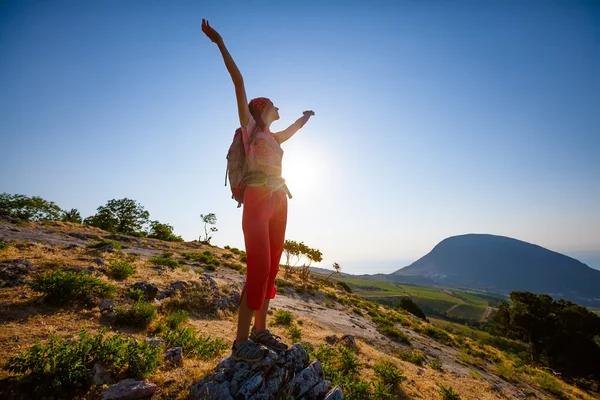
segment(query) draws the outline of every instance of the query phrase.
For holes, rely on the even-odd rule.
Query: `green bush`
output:
[[[126,297],[135,301],[146,301],[147,299],[145,292],[140,289],[136,288],[128,288],[124,293]]]
[[[565,399],[568,398],[563,391],[561,386],[555,378],[546,373],[543,373],[537,377],[536,380],[540,387],[546,390],[561,399]]]
[[[180,267],[180,263],[176,260],[170,257],[171,256],[165,257],[164,255],[162,256],[155,256],[150,258],[148,261],[154,265],[163,265],[169,267],[170,269],[174,269]]]
[[[450,335],[446,332],[440,329],[435,328],[431,326],[426,326],[423,332],[428,336],[444,343],[448,345],[455,345],[455,342]]]
[[[423,366],[425,359],[424,355],[418,350],[415,349],[411,352],[400,351],[398,354],[398,357],[403,360],[414,364],[418,366]]]
[[[114,278],[118,280],[122,280],[134,275],[137,269],[128,262],[122,261],[118,261],[113,263],[108,267],[109,271]]]
[[[240,261],[246,263],[247,261],[247,257],[248,256],[244,255],[240,257]]]
[[[106,246],[110,246],[115,249],[119,250],[122,249],[122,245],[120,242],[113,240],[105,239],[101,239],[100,241],[90,244],[87,245],[88,248],[98,248]]]
[[[241,273],[245,273],[246,272],[246,268],[242,265],[238,263],[234,262],[225,262],[224,265]]]
[[[164,333],[161,336],[165,341],[168,347],[181,347],[186,356],[191,357],[195,357],[205,361],[207,361],[220,356],[229,346],[220,339],[218,338],[213,340],[209,337],[197,336],[194,330],[188,327],[184,327],[173,330],[169,330]]]
[[[2,240],[1,242],[0,240],[0,251],[6,250],[10,245],[6,242]]]
[[[402,341],[410,345],[410,341],[409,337],[397,328],[395,327],[393,322],[386,318],[380,317],[371,318],[377,326],[380,332],[384,335],[392,339]]]
[[[238,255],[240,254],[240,250],[236,248],[229,248],[230,251],[234,254]]]
[[[290,326],[293,320],[293,314],[288,311],[282,310],[278,310],[275,315],[275,325],[277,325]]]
[[[59,398],[73,398],[76,394],[85,392],[89,386],[88,371],[98,362],[104,365],[114,377],[119,379],[130,378],[140,379],[146,377],[158,367],[162,350],[159,346],[155,346],[129,338],[124,338],[120,335],[106,337],[107,328],[103,327],[99,333],[93,336],[88,335],[83,326],[80,331],[78,340],[63,340],[53,335],[45,345],[38,341],[27,351],[9,359],[2,368],[17,375],[17,379],[24,382],[39,395],[53,395]]]
[[[460,400],[461,398],[459,394],[455,392],[453,388],[451,386],[447,388],[442,384],[440,384],[440,390],[439,392],[442,399],[447,400]]]
[[[121,307],[117,307],[116,311],[115,320],[115,325],[125,325],[140,328],[146,328],[156,317],[156,308],[150,303],[143,301],[137,301],[128,309]]]
[[[293,343],[297,343],[301,341],[302,337],[302,333],[300,329],[293,325],[288,328],[288,334],[291,339]]]
[[[184,322],[188,320],[189,320],[189,314],[187,311],[183,310],[177,310],[177,311],[170,313],[166,318],[166,324],[170,329],[175,330]]]
[[[226,259],[230,259],[233,258],[233,255],[229,253],[226,253],[221,256]]]
[[[443,362],[440,358],[434,357],[429,360],[428,361],[428,365],[433,369],[438,371],[443,372]]]
[[[113,296],[117,289],[113,284],[106,283],[99,279],[91,276],[86,272],[82,271],[76,272],[71,271],[67,272],[58,270],[46,275],[38,275],[33,277],[32,281],[26,284],[34,291],[44,294],[45,299],[48,303],[61,305],[72,301],[83,300],[89,295],[96,296],[103,298],[108,298]]]
[[[349,293],[352,293],[352,290],[345,282],[341,281],[337,281],[336,285],[343,289],[345,291]]]
[[[388,361],[383,361],[385,362],[380,362],[374,365],[373,369],[376,375],[383,385],[391,386],[391,390],[397,390],[401,383],[405,378],[402,374],[399,368],[393,363]]]
[[[166,241],[183,242],[183,239],[179,236],[178,236],[173,233],[173,229],[172,225],[160,223],[159,221],[151,221],[150,229],[147,237],[161,240]]]

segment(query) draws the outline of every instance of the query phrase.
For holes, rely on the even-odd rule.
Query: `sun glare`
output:
[[[316,194],[322,182],[326,166],[322,159],[321,161],[317,154],[311,149],[305,147],[301,149],[297,149],[293,152],[287,150],[283,160],[283,169],[282,174],[288,185],[292,195],[299,194],[307,195]]]

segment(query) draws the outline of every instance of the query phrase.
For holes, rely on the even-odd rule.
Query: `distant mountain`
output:
[[[507,237],[484,234],[469,234],[447,238],[434,247],[432,251],[412,264],[386,276],[386,280],[391,281],[447,285],[483,289],[500,293],[507,293],[514,290],[523,290],[548,294],[556,298],[561,297],[578,303],[591,305],[600,303],[600,271],[591,268],[575,259],[533,244]]]

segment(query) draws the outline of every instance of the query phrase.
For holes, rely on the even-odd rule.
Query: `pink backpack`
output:
[[[245,186],[244,179],[246,176],[248,165],[245,149],[243,144],[242,129],[238,128],[235,132],[234,137],[227,154],[227,166],[225,178],[225,186],[227,186],[227,177],[229,181],[233,199],[238,202],[238,208],[242,206]],[[248,141],[248,147],[252,144],[258,131],[256,126]]]

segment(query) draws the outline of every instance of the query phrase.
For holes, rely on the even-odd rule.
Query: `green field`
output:
[[[494,313],[489,307],[495,307],[502,297],[472,290],[463,290],[446,287],[430,287],[407,284],[351,278],[338,278],[350,286],[355,294],[369,300],[392,306],[402,297],[409,297],[423,309],[427,315],[445,315],[452,317],[481,321],[487,314]]]

